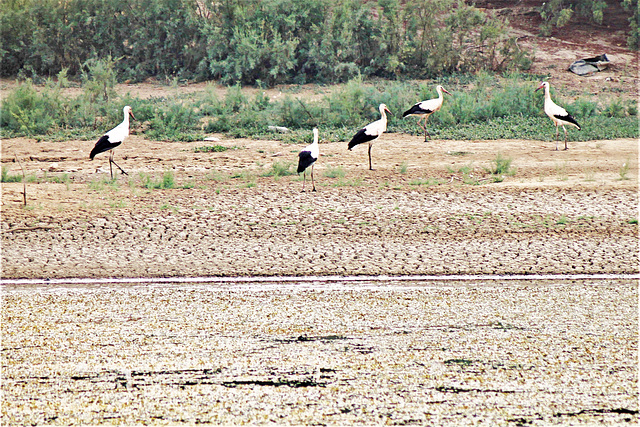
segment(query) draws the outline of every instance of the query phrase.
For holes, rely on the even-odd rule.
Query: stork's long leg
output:
[[[110,172],[111,176],[111,180],[113,180],[113,172],[112,167],[113,159],[113,151],[111,151],[109,158]]]
[[[305,190],[306,178],[306,170],[304,170],[303,173],[303,185],[302,192],[306,191]]]
[[[372,166],[371,151],[372,145],[373,144],[369,143],[368,153],[369,157],[369,170],[373,170]]]
[[[565,142],[565,146],[564,150],[568,150],[567,141],[567,131],[564,125],[562,125],[563,127],[565,137],[564,144]]]
[[[314,180],[314,177],[313,172],[314,164],[312,164],[311,175],[312,183],[313,187],[312,191],[316,192],[314,191],[316,191]]]
[[[427,135],[428,135],[430,139],[432,138],[430,134],[428,133],[427,128],[427,121],[429,116],[425,116],[424,119],[424,124],[425,138],[425,142],[428,142]]]
[[[125,176],[129,174],[121,168],[113,159],[113,150],[111,151],[110,162],[110,170],[111,168],[111,163],[115,164]],[[113,180],[113,173],[111,169],[111,177]]]
[[[555,137],[556,149],[554,150],[558,151],[558,140],[559,128],[557,124],[556,127],[556,135]]]

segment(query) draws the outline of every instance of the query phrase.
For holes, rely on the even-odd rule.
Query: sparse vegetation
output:
[[[154,180],[150,175],[143,173],[139,174],[144,188],[151,189],[171,189],[175,187],[175,181],[174,176],[172,171],[169,170],[164,172],[163,177],[159,180]]]
[[[22,182],[23,178],[22,174],[10,174],[9,172],[9,168],[5,166],[2,166],[1,175],[1,182],[4,183],[18,182]]]
[[[296,174],[293,168],[293,163],[284,161],[276,161],[271,165],[271,169],[261,175],[264,177],[277,177],[294,175]]]
[[[512,166],[512,159],[503,157],[501,153],[498,153],[496,157],[493,161],[493,165],[489,168],[484,169],[493,176],[494,182],[502,182],[506,176],[514,176],[516,173],[516,168]]]
[[[346,173],[342,167],[340,166],[335,167],[331,165],[327,165],[327,166],[323,174],[323,176],[327,177],[328,178],[344,178],[346,174]]]
[[[630,163],[628,159],[620,168],[619,172],[620,180],[628,180],[628,174],[630,166],[629,163]]]
[[[314,126],[322,127],[323,138],[334,141],[346,141],[352,136],[354,128],[378,118],[377,106],[384,101],[395,114],[389,117],[389,132],[419,133],[414,121],[397,118],[399,112],[421,99],[432,95],[432,85],[396,81],[368,82],[358,77],[341,86],[336,87],[323,96],[302,102],[288,95],[278,100],[261,101],[244,95],[239,86],[231,86],[223,97],[208,89],[199,93],[177,94],[164,98],[143,99],[109,94],[108,101],[97,103],[91,100],[96,96],[93,86],[83,87],[84,93],[75,97],[66,97],[62,91],[66,78],[61,74],[55,83],[51,80],[38,90],[30,79],[21,84],[1,101],[0,124],[4,137],[29,136],[37,138],[44,135],[49,139],[94,138],[96,133],[120,122],[122,104],[131,105],[137,119],[132,126],[145,125],[144,136],[153,140],[192,141],[203,139],[203,126],[207,132],[222,132],[232,137],[273,138],[296,144],[309,142],[309,129]],[[530,139],[552,141],[555,133],[551,123],[542,112],[542,95],[534,92],[536,76],[525,77],[514,75],[503,76],[481,73],[477,76],[452,76],[436,80],[446,85],[452,95],[437,114],[429,120],[430,134],[439,139]],[[613,99],[610,104],[597,107],[595,95],[586,93],[564,106],[579,118],[583,131],[569,132],[570,141],[640,137],[633,105]],[[197,152],[218,152],[229,148],[218,145],[196,147]],[[291,131],[285,135],[268,131],[270,125],[286,125]],[[97,69],[94,75],[102,75]],[[462,152],[450,155],[466,155]]]
[[[194,148],[194,152],[198,153],[200,152],[204,153],[215,152],[223,152],[228,150],[230,148],[223,146],[219,145],[216,145],[212,146],[206,146],[196,147]]]

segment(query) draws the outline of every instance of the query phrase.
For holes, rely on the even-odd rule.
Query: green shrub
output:
[[[23,178],[22,174],[9,174],[9,168],[5,166],[2,166],[1,173],[1,182],[5,183],[18,182],[22,182]]]
[[[175,181],[174,176],[172,171],[169,170],[164,172],[161,180],[156,181],[151,178],[148,174],[141,173],[140,175],[142,182],[143,186],[148,189],[171,189],[175,187]]]
[[[206,152],[204,153],[211,152],[223,152],[228,150],[230,148],[223,146],[219,145],[215,145],[213,146],[208,146],[196,147],[194,148],[194,152],[198,153],[199,152]]]

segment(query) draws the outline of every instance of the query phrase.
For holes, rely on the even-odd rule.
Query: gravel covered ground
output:
[[[180,285],[141,284],[70,287],[10,287],[4,292],[2,424],[20,425],[39,424],[263,424],[336,425],[354,424],[487,425],[636,425],[638,420],[637,354],[638,294],[637,281],[581,281],[401,282]]]

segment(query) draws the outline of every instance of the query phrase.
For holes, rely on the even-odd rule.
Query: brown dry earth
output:
[[[89,161],[86,157],[94,141],[40,142],[24,139],[5,140],[2,151],[25,159],[27,174],[36,174],[41,182],[27,184],[28,207],[22,207],[22,184],[2,184],[3,278],[56,277],[117,277],[376,274],[634,273],[638,271],[638,143],[634,139],[572,143],[567,151],[553,151],[553,142],[523,141],[434,141],[426,144],[417,137],[387,133],[373,149],[375,171],[367,171],[366,147],[347,151],[344,143],[323,142],[315,171],[318,192],[303,192],[300,177],[262,177],[274,163],[295,163],[300,146],[270,141],[223,140],[217,144],[234,148],[220,153],[196,153],[193,149],[206,143],[172,143],[148,141],[134,135],[117,154],[117,160],[130,176],[119,176],[116,186],[108,185],[108,163],[104,157]],[[512,159],[517,173],[496,184],[487,172],[498,153]],[[152,191],[143,187],[141,173],[158,182],[167,170],[172,172],[179,188]],[[479,185],[464,184],[462,168],[468,168]],[[69,183],[54,183],[44,180],[67,173]],[[341,169],[346,176],[331,179],[326,173]],[[9,173],[19,173],[15,162]]]

